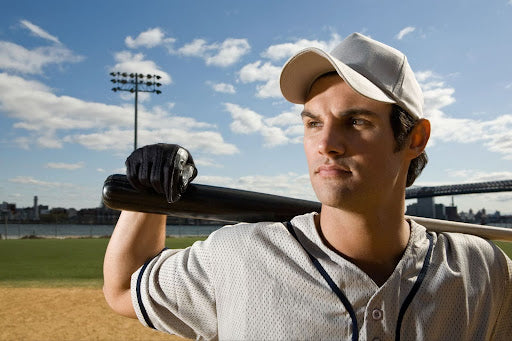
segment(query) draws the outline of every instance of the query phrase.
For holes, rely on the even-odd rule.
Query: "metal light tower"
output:
[[[116,86],[111,90],[115,92],[120,91],[127,91],[135,94],[135,108],[134,131],[134,150],[137,149],[137,120],[138,98],[138,92],[146,92],[159,94],[162,92],[158,89],[162,84],[157,81],[161,79],[161,76],[157,75],[132,73],[120,72],[112,72],[109,74],[113,77],[110,81]]]

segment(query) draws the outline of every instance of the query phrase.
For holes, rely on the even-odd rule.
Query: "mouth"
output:
[[[352,172],[346,167],[336,164],[325,164],[316,168],[314,173],[321,176],[326,177],[335,177],[344,176],[352,174]]]

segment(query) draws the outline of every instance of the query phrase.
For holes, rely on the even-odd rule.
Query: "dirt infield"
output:
[[[101,289],[83,288],[16,288],[0,287],[0,340],[35,340],[39,341],[50,340],[171,340],[187,340],[177,337],[158,332],[142,326],[138,321],[119,316],[112,312],[104,300]]]

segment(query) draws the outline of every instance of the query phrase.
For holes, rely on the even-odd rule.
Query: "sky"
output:
[[[124,161],[134,148],[134,96],[127,92],[113,92],[109,74],[113,71],[161,75],[161,94],[140,93],[138,100],[138,146],[162,142],[179,144],[191,151],[199,172],[196,183],[238,188],[314,200],[302,144],[301,106],[291,104],[282,98],[278,85],[280,70],[288,58],[303,48],[314,46],[330,51],[351,32],[359,32],[399,49],[406,54],[425,95],[425,117],[431,121],[432,132],[427,151],[429,163],[414,185],[426,186],[512,179],[512,0],[398,1],[288,1],[210,1],[204,0],[182,1],[56,1],[2,1],[0,14],[0,200],[22,207],[32,206],[35,194],[42,205],[80,209],[100,206],[102,184],[108,175],[125,172]],[[512,215],[512,192],[458,196],[452,198],[460,210],[480,209]],[[439,197],[435,202],[449,204],[452,197]]]

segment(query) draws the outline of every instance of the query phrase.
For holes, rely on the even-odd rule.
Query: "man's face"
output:
[[[390,122],[391,104],[384,103],[369,99],[354,92],[338,75],[321,77],[313,85],[304,107],[302,115],[304,126],[304,145],[312,185],[318,198],[323,205],[354,210],[363,210],[396,198],[397,193],[402,195],[405,188],[405,179],[409,162],[402,152],[394,152],[395,143]]]

